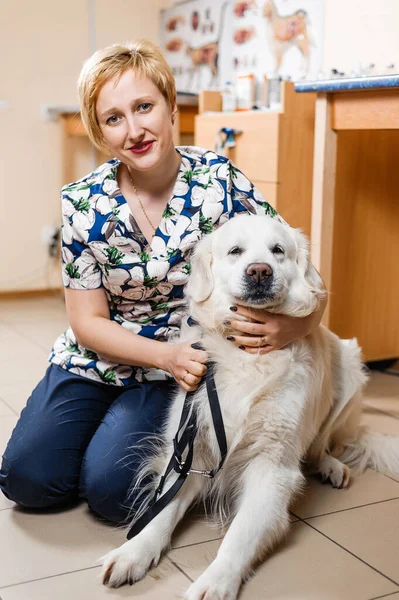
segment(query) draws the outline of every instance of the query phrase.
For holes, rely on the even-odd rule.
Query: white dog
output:
[[[289,505],[303,485],[302,465],[306,463],[337,487],[347,487],[351,468],[357,473],[369,466],[379,471],[399,474],[399,438],[370,433],[359,425],[361,410],[359,392],[366,380],[361,364],[360,350],[355,340],[342,340],[322,326],[315,332],[281,350],[262,355],[245,353],[225,339],[229,332],[224,322],[232,316],[229,307],[235,303],[299,317],[307,316],[316,309],[323,294],[320,277],[309,261],[307,240],[303,234],[268,217],[246,215],[236,217],[198,243],[192,262],[192,272],[187,288],[190,314],[199,324],[182,333],[186,339],[200,339],[215,366],[215,380],[220,401],[229,452],[223,467],[212,480],[191,473],[173,500],[138,535],[104,557],[103,582],[113,587],[140,580],[159,560],[162,553],[168,548],[175,526],[195,500],[209,497],[222,521],[231,523],[214,561],[184,595],[187,600],[234,600],[243,581],[254,564],[285,535],[289,527]],[[203,384],[193,396],[198,416],[198,431],[195,439],[193,467],[204,471],[218,466],[220,456],[205,387]],[[173,452],[172,440],[177,430],[185,394],[180,390],[171,409],[162,447],[145,467],[144,474],[155,473],[154,490]]]

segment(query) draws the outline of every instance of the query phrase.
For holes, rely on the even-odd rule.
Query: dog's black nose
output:
[[[270,277],[273,273],[272,269],[269,264],[263,263],[251,263],[247,268],[246,272],[249,277],[258,282],[260,282]]]

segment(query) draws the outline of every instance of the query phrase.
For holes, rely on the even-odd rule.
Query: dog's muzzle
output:
[[[273,275],[273,271],[269,264],[263,263],[251,263],[247,268],[246,272],[246,276],[251,282],[255,282],[259,284],[266,284],[264,283],[270,284],[270,279]]]
[[[273,271],[270,265],[266,263],[251,263],[247,268],[244,274],[244,289],[245,291],[244,296],[245,300],[256,303],[261,303],[266,300],[271,299],[273,294],[271,289],[273,280]]]

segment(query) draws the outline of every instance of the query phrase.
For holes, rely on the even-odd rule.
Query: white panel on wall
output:
[[[392,72],[399,73],[399,38],[398,34],[399,12],[399,2],[395,0],[330,0],[326,0],[325,29],[325,39],[323,57],[323,70],[326,72],[333,68],[349,73],[360,66],[365,66],[371,63],[375,64],[374,74],[384,73],[388,65],[394,63],[395,67]]]

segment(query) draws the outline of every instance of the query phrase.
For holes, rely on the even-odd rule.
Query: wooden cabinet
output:
[[[221,94],[217,92],[201,92],[199,103],[200,113],[195,120],[195,145],[214,150],[216,138],[221,127],[230,127],[243,131],[236,138],[236,147],[229,150],[227,155],[236,165],[247,176],[288,223],[294,227],[301,227],[306,234],[310,236],[311,224],[311,211],[315,103],[316,94],[297,94],[292,83],[285,81],[282,85],[282,97],[281,110],[255,111],[242,111],[231,113],[221,113]]]

